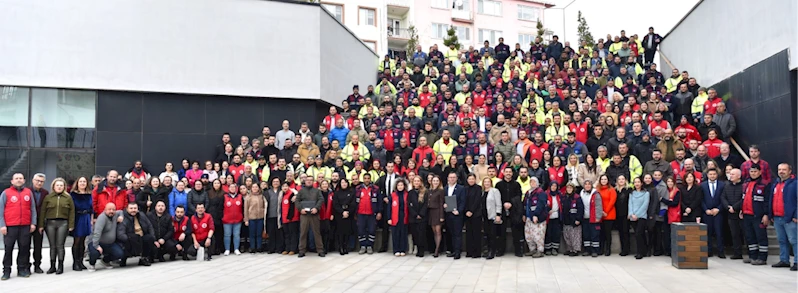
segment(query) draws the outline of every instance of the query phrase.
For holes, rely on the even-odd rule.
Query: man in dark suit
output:
[[[455,197],[456,199],[457,205],[452,212],[446,212],[446,222],[448,234],[451,238],[452,248],[447,257],[454,257],[454,259],[460,259],[461,257],[463,221],[463,214],[466,209],[466,201],[465,188],[461,185],[457,184],[457,177],[456,173],[449,173],[447,179],[447,184],[445,188],[447,198],[448,197]]]
[[[707,170],[708,180],[701,183],[703,193],[702,208],[705,212],[702,216],[702,222],[707,225],[707,235],[709,255],[711,258],[712,252],[711,238],[714,233],[717,246],[716,250],[719,258],[725,259],[723,236],[723,216],[720,212],[722,208],[722,195],[724,186],[723,182],[718,180],[718,172],[715,168]]]
[[[388,200],[395,189],[396,182],[402,177],[395,173],[395,166],[393,162],[387,162],[385,168],[387,174],[377,179],[376,184],[379,188],[380,192],[383,196],[385,204],[383,204],[386,210],[383,214],[387,214],[388,204]],[[387,225],[388,217],[384,217],[378,222],[378,226],[382,229],[380,233],[381,235],[381,242],[378,251],[380,253],[387,252],[389,240],[389,225]]]

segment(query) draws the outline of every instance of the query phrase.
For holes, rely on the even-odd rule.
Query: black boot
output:
[[[488,259],[489,260],[494,258],[495,256],[494,251],[492,250],[490,250],[487,255],[486,259]]]
[[[80,271],[82,270],[78,264],[78,259],[73,256],[73,263],[72,270],[75,271]]]
[[[44,272],[41,268],[40,264],[36,264],[34,267],[34,272],[38,274],[44,273]]]
[[[59,275],[63,273],[64,269],[64,262],[63,260],[59,260],[58,262],[58,266],[56,271],[56,275]]]
[[[51,267],[50,265],[50,269],[47,272],[47,274],[52,274],[56,272],[56,261],[50,261]]]

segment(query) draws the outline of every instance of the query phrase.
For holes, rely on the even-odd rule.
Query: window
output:
[[[435,8],[446,9],[450,8],[449,4],[449,0],[431,0],[431,7]]]
[[[520,5],[518,5],[518,19],[523,20],[536,21],[539,19],[540,15],[540,9],[535,7]]]
[[[463,44],[470,44],[471,38],[471,32],[469,27],[455,26],[454,27],[458,38],[459,39],[457,40]]]
[[[372,51],[377,52],[377,48],[376,43],[375,41],[371,41],[365,40],[363,41]]]
[[[478,0],[478,13],[482,14],[498,16],[502,16],[502,9],[501,2],[497,1],[487,0]]]
[[[33,89],[31,93],[31,124],[32,130],[31,145],[37,147],[80,148],[94,148],[95,121],[97,102],[95,91],[55,89]]]
[[[531,44],[535,39],[536,36],[531,34],[519,34],[518,37],[518,43],[519,43],[523,46]]]
[[[372,8],[359,8],[359,15],[358,24],[361,25],[365,25],[376,26],[376,10]]]
[[[498,39],[503,36],[502,35],[502,31],[491,30],[487,29],[479,29],[479,38],[480,42],[484,42],[485,40],[489,41],[492,45],[498,43]]]
[[[455,0],[453,4],[453,9],[463,11],[470,11],[470,0]]]
[[[20,87],[0,86],[0,146],[5,147],[24,147],[28,146],[28,117],[30,88]],[[0,156],[0,167],[4,165],[4,158]],[[6,155],[5,159],[10,158],[8,154],[0,153],[0,155]],[[5,171],[5,168],[0,168],[0,173]]]
[[[343,5],[335,4],[322,4],[334,17],[336,19],[340,22],[342,23],[344,22],[343,17]]]
[[[442,39],[446,37],[447,35],[448,25],[442,24],[433,23],[432,26],[431,38],[436,39]]]

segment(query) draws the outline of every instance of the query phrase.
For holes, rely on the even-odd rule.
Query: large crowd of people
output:
[[[40,273],[43,234],[50,242],[50,273],[63,274],[66,237],[74,237],[72,270],[95,270],[97,266],[126,266],[126,258],[139,255],[139,266],[169,260],[260,253],[304,256],[311,251],[323,257],[329,252],[369,254],[391,250],[398,258],[407,254],[475,258],[501,258],[509,247],[515,256],[610,256],[615,229],[618,233],[621,257],[634,253],[636,259],[671,254],[670,224],[677,222],[706,223],[711,256],[725,258],[724,229],[732,232],[732,258],[764,266],[768,257],[767,226],[775,225],[781,255],[773,267],[798,268],[790,254],[796,254],[796,183],[791,164],[778,163],[775,176],[755,145],[749,147],[746,160],[731,152],[730,141],[737,124],[714,89],[701,87],[688,72],[675,69],[667,77],[658,71],[652,59],[661,37],[651,28],[644,37],[621,35],[574,47],[554,40],[544,45],[538,37],[527,51],[503,43],[478,49],[438,51],[437,44],[424,53],[420,46],[409,60],[380,59],[377,82],[362,95],[357,84],[340,108],[332,106],[314,133],[307,122],[294,131],[286,120],[275,134],[268,125],[253,139],[243,135],[235,144],[229,134],[224,134],[212,157],[165,164],[163,172],[150,173],[139,160],[129,170],[70,181],[54,178],[49,191],[44,189],[45,175],[36,173],[29,188],[19,173],[0,197],[0,228],[5,240],[3,280],[10,278],[13,247],[20,246],[17,267],[19,277]]]

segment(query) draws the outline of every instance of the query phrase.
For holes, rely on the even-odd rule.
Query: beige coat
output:
[[[604,174],[604,170],[599,165],[597,172],[589,172],[586,164],[583,163],[579,165],[577,170],[579,186],[583,186],[585,180],[591,180],[591,181],[595,187],[599,178]]]
[[[268,204],[265,200],[262,194],[254,194],[250,192],[244,197],[244,221],[245,223],[251,220],[264,219]]]

